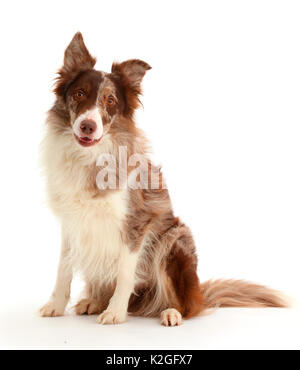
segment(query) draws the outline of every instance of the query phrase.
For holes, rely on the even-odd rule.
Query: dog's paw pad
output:
[[[122,323],[126,321],[127,316],[126,312],[125,314],[118,312],[107,310],[98,316],[97,321],[100,324],[118,324]]]
[[[167,309],[162,312],[161,313],[161,324],[165,326],[178,326],[182,324],[182,315],[175,309],[170,308],[172,309]]]

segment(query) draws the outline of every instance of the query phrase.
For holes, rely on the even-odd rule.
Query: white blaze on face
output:
[[[96,124],[96,130],[93,134],[93,140],[98,140],[102,137],[103,133],[103,125],[101,116],[99,111],[97,107],[93,107],[82,114],[75,119],[73,126],[73,130],[76,136],[80,138],[86,136],[82,134],[80,128],[81,123],[85,120],[91,120],[95,122]]]

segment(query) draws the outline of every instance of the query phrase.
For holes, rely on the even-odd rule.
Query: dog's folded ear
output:
[[[141,103],[138,96],[142,93],[141,83],[146,71],[151,69],[151,66],[145,62],[137,59],[133,59],[120,63],[114,63],[112,66],[112,73],[118,76],[121,84],[125,90],[126,98],[127,102],[125,115],[126,114],[131,117],[134,111]]]
[[[81,32],[77,32],[74,36],[72,40],[66,49],[64,55],[64,62],[62,67],[58,72],[58,76],[54,92],[58,95],[63,96],[67,87],[78,74],[83,71],[88,70],[93,68],[96,62],[96,58],[92,57],[85,45]]]
[[[134,89],[139,89],[141,84],[141,82],[147,70],[149,70],[152,68],[145,62],[137,59],[133,59],[120,63],[114,63],[112,66],[112,73],[116,73],[120,74],[123,78],[124,82]]]

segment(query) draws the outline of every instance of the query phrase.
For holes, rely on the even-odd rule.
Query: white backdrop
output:
[[[1,314],[20,309],[27,305],[36,309],[48,298],[54,283],[60,245],[59,226],[45,205],[44,183],[38,169],[38,152],[46,113],[54,99],[51,89],[56,70],[61,66],[64,50],[76,31],[80,30],[91,53],[98,58],[97,69],[109,71],[112,62],[135,58],[143,59],[152,66],[144,81],[143,110],[138,111],[137,120],[152,142],[155,155],[162,165],[172,198],[175,211],[192,228],[199,253],[199,274],[202,281],[211,278],[242,278],[269,285],[297,297],[299,296],[300,222],[300,144],[300,21],[300,3],[296,1],[257,0],[245,1],[87,1],[27,1],[1,2],[0,16],[1,54],[0,62],[1,134],[0,152],[1,176],[1,250],[0,263],[1,285]]]

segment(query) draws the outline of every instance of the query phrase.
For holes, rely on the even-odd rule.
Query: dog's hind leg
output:
[[[99,314],[102,312],[101,309],[102,306],[98,299],[88,298],[87,299],[83,299],[78,302],[75,307],[75,311],[77,315],[83,315],[85,314],[90,315],[95,314]]]
[[[102,287],[97,283],[86,283],[85,294],[86,298],[80,300],[74,307],[75,311],[77,315],[82,315],[86,314],[88,315],[99,314],[105,310],[108,305],[110,299],[112,295],[113,291],[111,287]]]
[[[169,308],[171,309],[167,309],[161,312],[160,318],[161,320],[161,324],[165,326],[178,326],[182,324],[182,317],[181,313],[177,310],[173,308]]]
[[[193,240],[187,228],[184,234],[182,235],[174,242],[166,259],[166,272],[168,277],[170,278],[169,291],[172,290],[172,294],[170,295],[169,306],[170,308],[161,312],[161,324],[167,326],[181,325],[183,316],[187,318],[198,315],[201,311],[205,309],[204,299],[201,290],[199,280],[197,274],[197,259]]]

